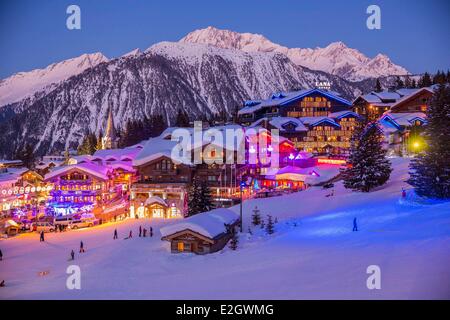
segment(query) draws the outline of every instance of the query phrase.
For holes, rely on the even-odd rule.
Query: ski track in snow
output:
[[[0,241],[4,259],[0,264],[0,279],[5,279],[7,287],[0,288],[0,299],[312,299],[417,299],[450,298],[450,202],[433,202],[429,204],[415,204],[399,200],[402,187],[409,188],[406,183],[408,162],[403,159],[392,159],[395,169],[388,184],[376,191],[366,194],[351,192],[344,189],[341,182],[335,184],[335,197],[324,197],[331,191],[317,188],[286,196],[266,199],[250,200],[244,203],[244,232],[241,236],[237,252],[226,248],[218,253],[202,256],[190,254],[170,254],[169,243],[160,240],[159,228],[174,221],[129,220],[116,224],[107,224],[93,228],[58,234],[46,234],[46,243],[39,243],[39,234],[27,234],[11,239]],[[252,227],[253,235],[247,233],[252,209],[257,204],[263,216],[270,214],[279,219],[275,234],[268,236],[258,227]],[[81,290],[66,290],[66,267],[75,263],[81,267]],[[381,269],[381,290],[368,290],[366,286],[367,275],[366,268],[370,265],[378,265]],[[154,238],[138,238],[139,224],[147,228],[151,225],[154,230]],[[80,240],[84,242],[86,253],[77,254]],[[353,217],[357,218],[359,232],[352,232]],[[75,262],[68,261],[71,248],[76,251]],[[120,239],[112,240],[114,227],[118,229]],[[134,239],[123,240],[131,228]],[[40,271],[50,271],[47,276],[38,276]],[[237,205],[233,210],[240,211]]]

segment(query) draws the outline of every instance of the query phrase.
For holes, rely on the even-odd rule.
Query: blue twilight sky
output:
[[[380,52],[388,55],[394,62],[403,66],[414,73],[450,68],[450,0],[347,0],[343,1],[329,0],[213,0],[88,0],[0,0],[0,78],[4,78],[16,72],[45,67],[49,64],[86,53],[100,51],[109,58],[119,56],[135,48],[145,49],[155,43],[162,41],[177,41],[190,31],[210,25],[240,32],[260,33],[272,41],[290,47],[308,47],[325,46],[334,41],[341,41],[371,57]],[[67,30],[66,25],[66,7],[72,3],[81,7],[81,30]],[[371,3],[381,6],[381,30],[369,30],[366,26],[366,9]]]

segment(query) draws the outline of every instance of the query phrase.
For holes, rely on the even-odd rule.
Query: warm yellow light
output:
[[[414,142],[413,145],[414,148],[417,148],[421,145],[417,142]]]

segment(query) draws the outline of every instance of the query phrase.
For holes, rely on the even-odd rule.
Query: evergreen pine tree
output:
[[[389,178],[392,170],[388,159],[386,159],[386,150],[382,147],[383,136],[376,122],[370,122],[365,125],[362,121],[356,129],[352,138],[350,151],[350,155],[348,161],[348,167],[342,171],[342,175],[345,188],[366,192],[368,192],[375,187],[383,185]]]
[[[419,81],[419,88],[428,87],[432,85],[432,81],[430,76],[428,72],[425,72],[425,73],[421,78]]]
[[[407,182],[412,185],[418,195],[433,198],[439,198],[441,199],[450,198],[450,128],[450,87],[441,84],[434,93],[430,106],[427,111],[427,123],[424,130],[423,137],[427,145],[424,151],[418,154],[410,163],[410,178]]]
[[[416,80],[414,79],[412,79],[410,88],[414,88],[413,89],[417,87]]]
[[[376,81],[376,83],[374,91],[377,92],[381,92],[382,90],[381,84],[379,78],[377,78]]]
[[[15,156],[15,158],[20,160],[22,161],[24,166],[30,169],[34,168],[35,161],[36,159],[33,146],[29,143],[27,143],[23,148],[19,149]]]
[[[266,224],[265,230],[268,235],[269,233],[269,235],[274,233],[275,232],[274,228],[274,224],[272,218],[272,216],[270,215],[268,215],[267,226]]]
[[[208,182],[203,181],[200,183],[199,202],[200,212],[204,212],[212,210],[214,207],[212,203],[212,198],[210,189],[207,183]]]
[[[103,149],[102,140],[103,135],[102,130],[100,130],[98,135],[97,142],[95,149],[98,150],[99,150]]]
[[[189,127],[189,118],[188,114],[184,111],[180,109],[179,109],[176,117],[175,126],[180,127]]]
[[[260,224],[261,222],[260,210],[259,210],[257,206],[256,205],[254,211],[253,209],[252,220],[252,224],[256,226]]]
[[[404,88],[405,85],[404,84],[402,80],[398,75],[396,78],[395,84],[395,88],[398,89]]]
[[[199,198],[200,200],[200,182],[198,178],[199,177],[194,177],[188,191],[188,216],[191,216],[197,214],[201,212],[200,203]]]
[[[406,75],[404,83],[404,88],[411,88],[411,79],[408,75],[407,77]]]

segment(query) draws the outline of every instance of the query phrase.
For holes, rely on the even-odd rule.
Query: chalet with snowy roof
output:
[[[280,134],[292,141],[296,148],[309,152],[318,153],[322,153],[345,154],[350,146],[350,140],[357,121],[359,117],[356,113],[349,110],[329,113],[326,116],[314,116],[294,118],[290,117],[285,117],[263,118],[253,123],[250,127],[262,125],[269,130],[273,128],[280,130]]]
[[[422,147],[423,142],[420,134],[427,122],[425,113],[419,112],[407,113],[405,112],[401,113],[387,112],[382,115],[378,122],[385,136],[385,142],[388,148],[397,154],[404,154],[410,152],[418,152]]]
[[[132,200],[131,213],[140,217],[146,216],[155,217],[162,217],[146,205],[148,198],[158,197],[164,200],[171,211],[170,215],[165,217],[183,216],[187,211],[187,194],[189,186],[195,176],[201,181],[206,182],[212,191],[213,201],[218,205],[224,205],[227,201],[229,206],[234,203],[238,186],[237,176],[241,175],[242,165],[237,164],[237,149],[232,151],[228,152],[225,142],[219,143],[206,139],[197,142],[193,139],[186,146],[186,152],[184,156],[176,152],[179,142],[171,140],[174,133],[178,128],[169,128],[158,137],[150,139],[133,161],[133,165],[139,173],[139,181],[133,185],[131,196]],[[227,129],[242,129],[237,125],[213,127],[212,130],[223,131]],[[235,164],[226,164],[227,154],[232,154]],[[192,136],[194,132],[193,128],[181,128],[187,132]],[[201,163],[195,163],[195,154]],[[175,209],[177,214],[171,214]],[[222,132],[224,137],[226,132]]]
[[[400,89],[393,91],[371,92],[365,95],[362,95],[355,99],[353,103],[353,110],[362,116],[370,116],[371,119],[379,119],[385,112],[390,111],[398,113],[405,112],[426,112],[428,107],[430,104],[433,92],[432,88],[408,89]]]
[[[256,100],[246,101],[243,107],[238,112],[239,119],[242,124],[248,125],[262,118],[285,117],[290,117],[294,118],[328,116],[329,113],[343,111],[351,109],[351,102],[341,97],[338,93],[315,88],[289,92],[281,92],[272,94],[267,100]]]
[[[47,186],[42,176],[37,172],[24,167],[0,167],[0,211],[7,211],[16,208],[23,208],[29,205],[38,203],[47,199],[48,193]]]
[[[198,214],[182,220],[177,223],[162,227],[160,230],[162,237],[161,239],[170,242],[170,249],[172,253],[179,253],[186,252],[198,254],[204,254],[216,252],[220,250],[225,246],[232,236],[231,230],[239,224],[239,215],[228,209],[220,208],[207,212]]]

